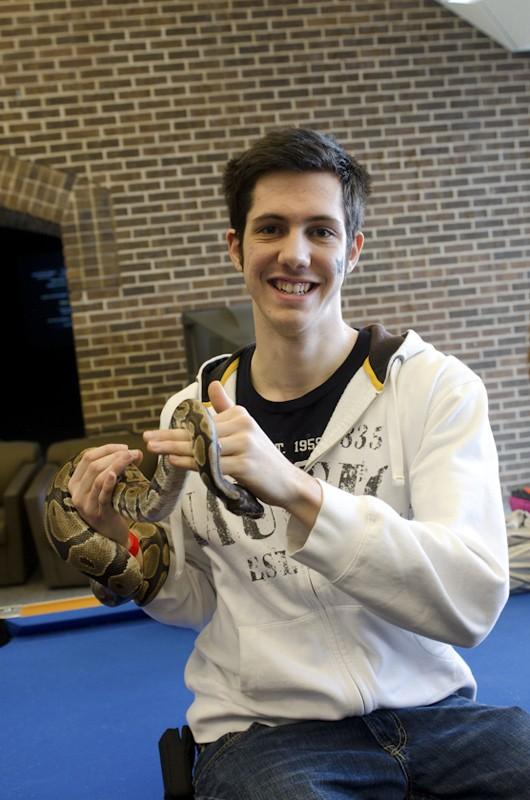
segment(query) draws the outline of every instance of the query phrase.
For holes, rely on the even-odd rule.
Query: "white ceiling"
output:
[[[515,52],[521,52],[530,51],[530,0],[437,0],[442,5],[455,13],[510,51]]]

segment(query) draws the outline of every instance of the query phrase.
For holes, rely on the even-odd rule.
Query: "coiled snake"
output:
[[[166,456],[161,456],[150,483],[135,465],[129,466],[119,478],[113,491],[112,504],[115,510],[132,521],[142,549],[143,565],[141,570],[138,560],[122,545],[98,533],[82,519],[74,506],[68,488],[68,483],[83,453],[61,466],[56,474],[45,502],[45,521],[48,540],[59,556],[89,577],[92,590],[98,599],[107,605],[117,605],[132,599],[141,607],[155,597],[166,579],[169,567],[169,546],[164,527],[155,523],[167,518],[175,506],[183,483],[183,471],[172,466]],[[208,490],[221,499],[228,510],[237,515],[258,518],[263,516],[264,508],[250,492],[225,478],[220,467],[220,449],[213,420],[204,405],[196,399],[188,399],[181,402],[173,411],[170,428],[184,428],[190,432],[193,443],[193,454],[201,478]]]

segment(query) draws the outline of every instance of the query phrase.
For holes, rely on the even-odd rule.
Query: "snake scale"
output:
[[[45,502],[45,520],[47,537],[54,550],[65,561],[89,577],[92,590],[98,599],[107,605],[114,606],[132,599],[141,607],[154,598],[165,581],[169,568],[169,543],[163,526],[156,523],[167,518],[175,506],[183,483],[183,472],[171,465],[167,456],[161,456],[150,482],[136,465],[129,465],[117,481],[112,498],[113,508],[132,522],[142,550],[143,566],[141,570],[138,560],[122,545],[98,533],[82,519],[74,505],[68,487],[69,481],[85,450],[62,466],[55,475]],[[199,400],[187,399],[175,407],[169,427],[187,429],[192,437],[194,458],[201,478],[207,489],[220,499],[231,513],[256,519],[263,516],[264,509],[260,502],[245,488],[226,479],[221,470],[220,461],[220,448],[214,423],[206,407]]]

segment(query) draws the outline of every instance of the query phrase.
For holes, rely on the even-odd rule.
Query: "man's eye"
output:
[[[257,232],[261,234],[269,235],[273,235],[277,233],[278,229],[278,225],[269,224],[271,225],[266,225],[259,228]]]
[[[313,234],[319,238],[330,238],[334,236],[334,232],[330,229],[322,227],[318,227],[313,230]]]

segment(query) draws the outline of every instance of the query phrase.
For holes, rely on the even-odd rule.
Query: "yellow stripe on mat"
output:
[[[27,604],[20,607],[19,615],[24,617],[45,614],[56,613],[100,606],[100,602],[93,596],[82,596],[84,597],[70,598],[45,602]]]

